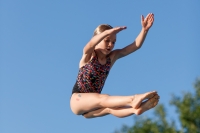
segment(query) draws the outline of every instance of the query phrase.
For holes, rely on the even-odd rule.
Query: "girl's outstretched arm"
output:
[[[100,42],[107,36],[109,35],[108,32],[105,31],[101,33],[97,35],[96,35],[93,37],[91,39],[86,45],[83,50],[83,54],[88,54],[86,55],[91,54],[92,54],[93,51],[96,45]]]
[[[83,50],[83,54],[91,54],[93,51],[96,45],[102,41],[105,37],[112,34],[116,34],[122,30],[126,29],[126,27],[115,27],[117,28],[113,28],[109,30],[105,30],[105,31],[99,34],[94,36],[86,45]]]
[[[150,13],[146,16],[145,20],[143,15],[142,14],[141,19],[142,29],[138,36],[137,37],[134,42],[127,46],[122,49],[120,49],[116,50],[115,59],[116,60],[129,54],[135,51],[141,47],[145,39],[148,32],[148,31],[153,24],[154,20],[154,14]]]
[[[89,61],[94,50],[96,45],[102,41],[103,39],[109,35],[114,34],[116,34],[121,31],[127,28],[125,27],[117,27],[115,28],[111,28],[113,29],[106,30],[103,32],[97,35],[96,35],[93,37],[92,38],[86,45],[83,50],[83,54],[81,60],[79,64],[79,66],[83,66],[85,64]]]

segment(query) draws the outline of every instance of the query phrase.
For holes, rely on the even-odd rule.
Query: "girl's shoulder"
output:
[[[81,68],[87,64],[89,62],[96,56],[94,52],[90,55],[87,55],[83,54],[81,59],[79,63],[79,68]]]
[[[112,66],[113,65],[117,59],[118,58],[116,58],[119,50],[117,49],[115,50],[114,50],[108,55],[110,58]]]

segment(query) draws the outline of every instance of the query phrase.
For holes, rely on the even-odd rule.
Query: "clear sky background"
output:
[[[99,1],[89,0],[80,1],[76,0],[18,0],[0,0],[0,133],[111,133],[115,130],[121,128],[122,124],[131,125],[135,122],[132,116],[120,119],[110,115],[101,118],[89,119],[74,115],[70,110],[69,101],[72,89],[77,76],[79,61],[82,55],[82,49],[92,36],[94,29],[100,24],[105,23],[114,26],[127,26],[127,29],[118,34],[117,39],[116,48],[122,48],[134,41],[141,29],[140,15],[146,15],[151,12],[155,14],[155,22],[149,32],[142,48],[132,54],[117,61],[110,72],[102,93],[113,95],[132,95],[138,93],[143,93],[148,91],[157,90],[161,97],[160,102],[166,106],[167,114],[169,119],[177,119],[174,107],[169,105],[172,94],[181,96],[183,91],[193,91],[193,85],[195,81],[200,75],[200,38],[199,34],[200,28],[200,14],[200,0],[165,0],[143,1],[129,0],[125,1],[103,0]],[[141,116],[151,116],[154,111],[150,110]]]

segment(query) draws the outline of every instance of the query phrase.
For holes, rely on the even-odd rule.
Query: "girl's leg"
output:
[[[110,114],[111,114],[117,117],[121,118],[129,116],[133,114],[139,115],[148,110],[154,107],[158,104],[159,98],[159,96],[157,95],[152,98],[142,103],[140,107],[137,109],[131,108],[133,107],[129,107],[113,108],[103,108],[93,111],[87,113],[83,115],[86,118],[92,118],[104,116]]]
[[[113,108],[117,107],[130,106],[134,108],[138,108],[144,99],[148,99],[153,97],[153,96],[158,93],[154,91],[155,92],[150,92],[142,94],[138,94],[133,96],[111,96],[102,94],[94,93],[74,93],[71,98],[70,105],[72,110],[75,114],[80,115],[86,112],[90,112],[92,110],[102,108]]]
[[[93,111],[88,112],[82,115],[86,118],[91,118],[100,117],[110,114],[110,112],[109,114],[110,108],[100,108],[102,109],[98,109]]]
[[[134,114],[134,110],[137,110],[132,108],[132,107],[121,107],[117,108],[104,108],[98,109],[94,111],[89,112],[85,114],[82,115],[86,118],[90,118],[101,117],[106,115],[111,114],[117,117],[121,118],[129,116],[133,114]]]

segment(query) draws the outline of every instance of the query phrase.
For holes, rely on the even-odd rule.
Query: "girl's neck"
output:
[[[97,50],[95,50],[95,53],[98,59],[103,60],[108,56],[104,54],[100,51],[98,50]]]

